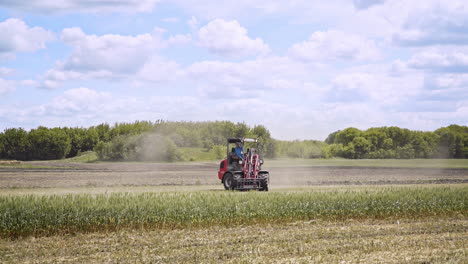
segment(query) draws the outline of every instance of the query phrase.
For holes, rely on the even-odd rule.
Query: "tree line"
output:
[[[268,158],[323,158],[338,157],[358,159],[367,158],[468,158],[468,127],[453,125],[430,132],[413,131],[396,127],[371,128],[364,131],[354,128],[349,128],[331,133],[325,141],[307,140],[284,141],[273,139],[268,129],[261,125],[251,127],[243,123],[235,123],[228,121],[198,122],[170,122],[158,120],[154,121],[137,121],[130,123],[116,123],[112,125],[105,123],[87,128],[77,127],[57,127],[53,128],[41,127],[27,131],[21,128],[9,128],[0,133],[0,159],[31,160],[47,160],[69,158],[87,151],[95,151],[100,160],[184,161],[181,148],[202,148],[215,154],[218,159],[225,155],[225,147],[226,137],[254,137],[259,139],[264,156]]]
[[[413,131],[396,127],[385,127],[371,128],[364,131],[351,127],[343,130],[334,132],[329,135],[325,141],[328,145],[323,148],[322,156],[326,158],[333,157],[340,157],[354,159],[363,159],[361,158],[376,159],[393,158],[400,159],[423,158],[468,158],[468,126],[451,125],[449,126],[440,128],[432,132]]]
[[[40,127],[27,131],[21,128],[9,128],[0,133],[0,159],[33,160],[46,160],[67,158],[76,156],[83,152],[95,150],[100,160],[137,160],[160,161],[177,161],[182,159],[179,148],[203,148],[217,152],[219,156],[224,154],[226,138],[231,137],[258,137],[266,153],[270,153],[271,158],[274,152],[273,141],[268,130],[262,125],[250,127],[244,123],[235,123],[227,121],[203,122],[167,122],[162,120],[152,121],[138,121],[131,123],[116,123],[112,126],[106,123],[85,128],[58,127],[54,128]]]

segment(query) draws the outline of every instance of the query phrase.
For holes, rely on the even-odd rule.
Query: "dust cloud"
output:
[[[287,187],[321,186],[326,185],[378,185],[419,184],[433,184],[456,183],[468,183],[468,169],[445,168],[439,168],[435,169],[431,168],[409,168],[375,167],[355,167],[311,166],[307,167],[303,167],[274,167],[269,169],[270,173],[270,183],[272,188]]]

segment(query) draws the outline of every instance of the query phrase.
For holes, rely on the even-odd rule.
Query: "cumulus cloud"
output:
[[[403,22],[402,29],[394,33],[393,38],[393,42],[399,45],[406,46],[426,46],[442,44],[461,45],[466,45],[468,42],[468,35],[465,33],[468,32],[468,9],[465,2],[456,0],[454,1],[445,1],[441,2],[437,1],[424,8],[415,8],[410,11],[407,17]]]
[[[113,0],[109,1],[95,0],[63,0],[59,1],[53,0],[16,0],[12,1],[4,1],[0,2],[0,6],[16,10],[22,10],[39,13],[76,12],[76,11],[87,12],[124,12],[128,13],[137,12],[147,12],[151,11],[159,0],[119,0],[117,1]]]
[[[111,101],[111,97],[110,93],[100,92],[84,87],[80,87],[82,88],[78,88],[65,91],[62,95],[53,98],[49,104],[42,106],[45,112],[52,115],[69,116],[75,113],[78,113],[86,111],[91,113],[96,112],[103,111],[103,103]]]
[[[466,73],[458,74],[448,73],[443,73],[441,74],[430,74],[425,76],[424,88],[426,88],[421,95],[420,100],[444,101],[449,103],[451,107],[455,107],[454,103],[464,98],[468,98],[468,74]]]
[[[40,27],[29,27],[21,19],[11,18],[0,23],[0,46],[0,58],[12,58],[18,52],[33,52],[46,47],[46,42],[50,41],[54,39],[53,33]]]
[[[428,88],[433,89],[440,89],[459,88],[468,87],[468,73],[463,73],[461,74],[450,74],[430,75],[428,79],[426,84]],[[467,91],[468,93],[468,89],[466,89]]]
[[[219,98],[213,91],[224,89],[231,92],[231,96],[235,97],[240,94],[247,94],[250,98],[262,95],[265,90],[299,90],[301,86],[289,86],[285,84],[290,80],[294,80],[296,84],[302,84],[310,80],[310,72],[313,68],[285,57],[263,57],[257,59],[238,62],[208,61],[196,62],[184,70],[184,75],[195,82],[199,87],[199,91],[205,95],[211,95],[215,98]]]
[[[454,47],[450,48],[444,47],[430,47],[422,50],[413,55],[411,59],[409,60],[408,65],[413,68],[432,71],[439,72],[468,72],[468,47]]]
[[[174,61],[165,59],[160,57],[154,56],[151,60],[146,63],[136,75],[137,81],[161,82],[168,81],[172,81],[177,79],[183,75],[182,69],[180,65]]]
[[[74,50],[70,57],[64,62],[63,69],[68,70],[76,70],[85,72],[92,71],[106,70],[110,72],[122,73],[133,72],[137,71],[145,62],[148,58],[148,56],[160,43],[150,34],[145,34],[133,36],[128,36],[109,34],[100,36],[92,35],[87,35],[79,28],[68,28],[63,30],[61,39],[67,44],[73,47]]]
[[[0,78],[0,96],[5,95],[9,93],[13,92],[20,86],[33,86],[37,83],[35,81],[31,80],[11,80]],[[1,73],[0,76],[1,78]],[[1,67],[0,69],[1,71]]]
[[[55,88],[59,86],[61,82],[74,79],[87,78],[117,78],[137,73],[152,56],[155,51],[165,45],[160,36],[161,32],[156,30],[153,34],[144,34],[133,36],[119,35],[115,34],[95,35],[87,35],[79,28],[67,28],[62,31],[61,38],[63,42],[72,47],[73,50],[70,56],[63,61],[57,62],[54,68],[47,71],[43,78],[41,87],[50,88]]]
[[[379,67],[379,65],[369,65],[360,68],[352,69],[335,77],[331,82],[327,97],[328,102],[339,102],[348,103],[359,102],[369,104],[374,104],[383,107],[389,107],[396,110],[403,104],[414,99],[414,97],[418,96],[423,88],[424,78],[423,74],[411,71],[403,71],[394,76],[392,67]]]
[[[348,61],[356,61],[375,60],[381,57],[380,52],[374,41],[357,35],[334,30],[332,30],[323,32],[319,31],[312,34],[308,40],[300,43],[294,44],[288,51],[289,56],[298,60],[308,62],[316,62],[333,60]]]
[[[200,46],[207,48],[211,52],[219,55],[235,57],[253,55],[260,55],[268,53],[270,50],[267,44],[265,44],[261,38],[257,38],[253,39],[248,37],[246,29],[239,24],[236,20],[227,21],[220,19],[213,20],[203,27],[198,30],[198,37]]]
[[[13,123],[17,124],[22,122],[22,127],[35,127],[39,125],[52,126],[88,126],[92,124],[119,122],[132,122],[136,120],[154,120],[158,119],[177,120],[196,120],[194,116],[200,114],[204,114],[204,106],[199,104],[199,101],[194,98],[185,96],[145,96],[145,97],[117,95],[83,87],[68,90],[39,104],[17,105],[19,104],[5,104],[0,106],[0,116],[5,123],[3,124]],[[210,111],[206,109],[206,114]]]

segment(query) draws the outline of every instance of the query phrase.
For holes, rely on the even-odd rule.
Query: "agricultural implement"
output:
[[[259,144],[257,139],[243,138],[229,138],[227,141],[227,158],[221,161],[218,173],[218,177],[223,184],[226,190],[251,190],[268,191],[269,177],[269,172],[260,169],[264,162],[261,156],[261,154],[258,148]],[[247,145],[248,147],[246,152],[240,157],[236,152],[234,145],[243,149]]]

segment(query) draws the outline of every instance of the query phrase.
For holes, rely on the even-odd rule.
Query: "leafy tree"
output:
[[[356,158],[355,152],[355,148],[353,143],[351,143],[344,147],[341,155],[345,158],[352,159]]]
[[[91,127],[90,129],[94,129],[97,132],[98,136],[98,141],[106,142],[110,141],[111,138],[110,133],[110,126],[106,122],[95,127]]]
[[[226,147],[223,145],[215,145],[210,149],[210,153],[211,151],[217,159],[221,159],[226,157]]]
[[[347,128],[341,131],[336,134],[335,141],[334,143],[339,144],[347,145],[352,142],[354,138],[359,136],[361,135],[361,131],[358,129],[351,127],[349,128]]]
[[[251,134],[259,140],[259,145],[260,143],[262,153],[267,157],[271,157],[275,156],[275,148],[274,144],[271,143],[271,136],[269,131],[264,126],[260,125],[257,125],[252,129]]]
[[[392,149],[394,144],[393,145],[393,140],[390,138],[385,138],[383,142],[382,148],[385,150],[389,150]]]
[[[352,144],[354,147],[354,157],[352,158],[358,159],[365,158],[370,150],[371,148],[371,143],[363,137],[355,137],[350,145]]]
[[[237,123],[234,135],[238,138],[247,137],[250,135],[250,128],[244,123]]]
[[[7,159],[26,160],[30,158],[29,152],[30,148],[30,143],[28,137],[28,133],[24,129],[20,128],[9,128],[4,131],[3,136],[3,158]]]
[[[441,128],[435,131],[440,136],[437,152],[437,157],[442,158],[448,158],[455,157],[457,151],[456,149],[456,145],[457,137],[456,133],[452,131],[448,128]]]
[[[318,158],[322,157],[322,149],[327,145],[323,142],[311,140],[305,140],[283,141],[275,140],[275,145],[277,149],[275,152],[278,157],[299,158],[307,159],[310,158]]]
[[[96,128],[92,127],[88,129],[82,128],[64,128],[64,130],[67,134],[71,141],[71,148],[66,157],[73,157],[77,155],[81,152],[92,150],[98,141],[99,140],[99,136]]]
[[[387,136],[382,129],[378,128],[371,128],[363,132],[363,136],[369,143],[369,151],[375,151],[384,148],[385,141],[387,138]]]
[[[330,144],[331,144],[335,143],[336,135],[341,131],[339,130],[334,132],[330,134],[329,134],[325,141],[325,143]]]
[[[5,151],[4,147],[4,143],[5,137],[3,133],[1,131],[0,134],[0,159],[4,159],[5,157],[4,151]]]
[[[71,143],[70,139],[67,134],[64,130],[59,128],[55,128],[49,129],[45,127],[38,127],[37,129],[33,129],[29,132],[28,137],[30,144],[29,154],[31,159],[38,160],[63,159],[67,155],[71,148]]]
[[[410,144],[408,144],[402,147],[398,146],[396,150],[396,152],[397,158],[402,159],[410,159],[415,158],[415,152],[412,145]]]
[[[98,157],[98,159],[103,160],[105,160],[107,158],[106,147],[107,144],[105,142],[101,141],[100,141],[95,145],[94,150],[96,153]]]

